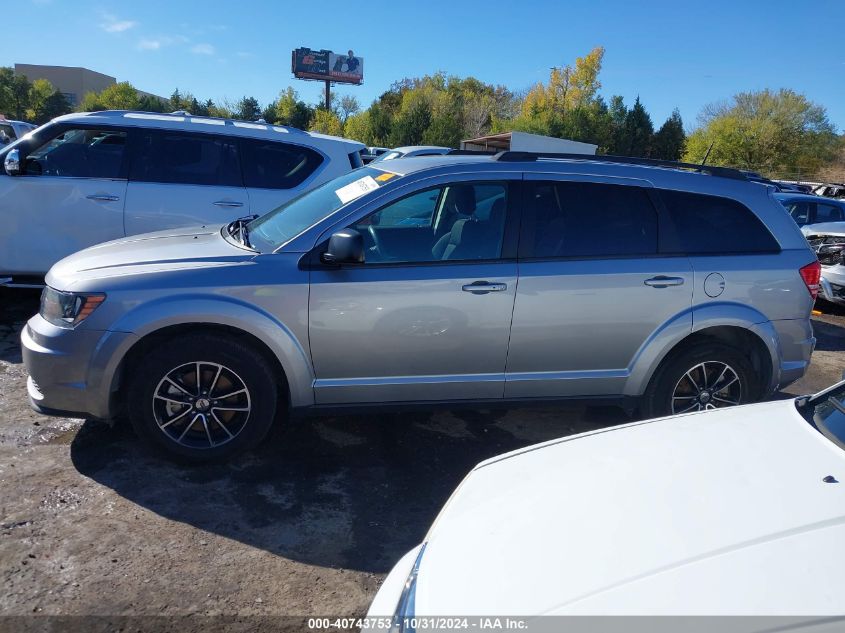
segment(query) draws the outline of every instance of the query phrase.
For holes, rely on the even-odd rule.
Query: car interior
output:
[[[365,242],[365,263],[451,261],[496,259],[501,252],[506,208],[506,187],[501,184],[461,184],[426,190],[406,197],[368,216],[351,227],[363,234]]]

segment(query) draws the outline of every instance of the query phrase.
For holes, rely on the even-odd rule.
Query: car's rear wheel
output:
[[[277,399],[277,388],[272,369],[264,357],[250,346],[236,339],[211,334],[188,336],[163,342],[151,350],[132,367],[127,399],[129,417],[136,432],[176,456],[192,461],[208,461],[224,459],[255,446],[265,437],[273,422]]]
[[[691,346],[670,357],[657,371],[642,399],[641,413],[646,417],[681,414],[727,407],[752,402],[758,397],[758,386],[753,366],[742,352],[730,346],[714,342]]]

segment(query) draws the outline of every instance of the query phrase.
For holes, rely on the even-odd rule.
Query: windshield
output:
[[[797,407],[805,418],[826,437],[843,449],[845,449],[845,380],[813,397],[797,399]]]
[[[270,252],[332,214],[348,203],[378,188],[398,175],[367,166],[351,171],[295,198],[250,223],[247,228],[251,245],[261,252]]]
[[[386,161],[398,158],[404,155],[402,154],[404,153],[393,150],[395,151],[391,151],[383,153],[374,160],[373,163]]]

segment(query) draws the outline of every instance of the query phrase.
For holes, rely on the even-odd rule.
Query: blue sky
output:
[[[266,104],[283,88],[292,84],[306,101],[317,102],[321,84],[294,80],[290,72],[290,50],[299,46],[345,51],[350,48],[365,59],[365,84],[359,87],[339,86],[338,91],[354,94],[366,106],[396,79],[442,71],[521,89],[546,78],[550,67],[570,63],[599,44],[606,48],[601,91],[603,95],[622,94],[629,105],[638,94],[658,126],[677,106],[689,128],[703,106],[744,90],[787,87],[803,93],[825,107],[840,132],[845,128],[845,3],[841,0],[751,2],[746,0],[694,2],[587,0],[578,1],[522,0],[518,2],[466,0],[412,2],[397,0],[291,2],[254,0],[244,3],[184,0],[129,2],[102,0],[20,0],[10,15],[0,45],[0,64],[27,63],[83,66],[129,81],[142,90],[168,97],[175,87],[204,98],[236,100],[247,94]]]

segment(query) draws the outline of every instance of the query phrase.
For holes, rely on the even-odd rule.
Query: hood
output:
[[[72,290],[83,281],[113,277],[224,266],[252,259],[256,253],[227,240],[222,235],[220,226],[196,226],[137,235],[104,243],[85,249],[59,261],[49,270],[46,281],[49,286],[62,290]]]
[[[826,222],[806,225],[800,228],[805,236],[816,235],[824,235],[845,236],[845,222]]]
[[[845,537],[845,453],[808,425],[790,400],[636,423],[549,442],[482,463],[471,472],[446,505],[428,535],[417,578],[415,601],[416,615],[657,614],[822,614],[843,611],[842,543]],[[843,483],[822,482],[830,474]]]

